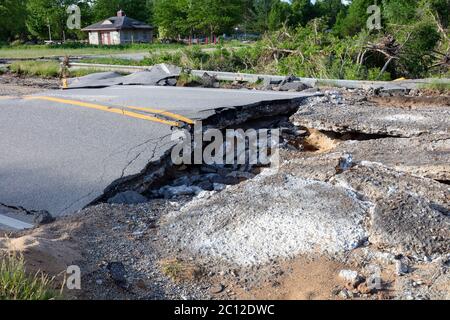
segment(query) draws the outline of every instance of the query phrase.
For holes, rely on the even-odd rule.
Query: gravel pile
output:
[[[357,199],[355,195],[343,188],[316,181],[308,180],[288,175],[260,176],[255,179],[217,194],[210,199],[207,197],[193,201],[178,211],[171,212],[161,230],[167,238],[169,246],[178,246],[205,259],[217,259],[245,266],[263,264],[278,258],[289,258],[297,255],[318,252],[336,256],[342,255],[358,246],[368,238],[363,224],[368,214],[368,204]]]

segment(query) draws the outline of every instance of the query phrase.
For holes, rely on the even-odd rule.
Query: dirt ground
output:
[[[60,87],[60,83],[59,79],[45,79],[38,77],[23,77],[19,76],[10,73],[6,73],[0,76],[0,96],[21,96],[41,92],[44,90],[53,89],[57,89]]]

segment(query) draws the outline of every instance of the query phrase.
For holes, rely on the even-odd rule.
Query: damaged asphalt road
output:
[[[15,98],[0,100],[1,115],[0,120],[0,146],[2,150],[0,157],[0,202],[10,206],[22,207],[28,210],[46,210],[55,215],[62,215],[81,209],[102,195],[104,190],[117,179],[140,173],[149,162],[157,160],[173,146],[171,139],[172,126],[186,123],[186,119],[203,120],[213,116],[218,110],[231,109],[244,105],[253,105],[263,101],[284,101],[303,97],[309,94],[264,92],[259,91],[139,86],[114,86],[102,89],[78,89],[63,91],[51,91],[23,99]]]
[[[449,299],[450,277],[450,192],[448,176],[450,149],[448,118],[422,123],[418,134],[418,124],[412,120],[392,122],[370,121],[370,117],[386,119],[385,108],[390,108],[389,115],[412,114],[394,99],[378,104],[365,103],[353,92],[326,92],[322,95],[295,102],[295,109],[281,102],[259,103],[225,109],[189,108],[186,112],[174,106],[168,111],[190,117],[201,116],[208,119],[208,124],[220,128],[228,128],[234,124],[246,128],[283,128],[279,170],[257,167],[250,171],[233,168],[231,173],[219,166],[174,166],[167,162],[167,155],[149,165],[139,174],[110,185],[99,203],[45,226],[20,234],[15,242],[27,241],[35,248],[26,247],[21,251],[38,250],[51,241],[52,249],[36,266],[46,271],[45,261],[60,261],[63,266],[76,263],[86,270],[80,298],[113,299],[265,299],[269,298],[379,299]],[[106,95],[96,97],[88,89],[54,93],[53,98],[81,100],[111,106],[113,97],[124,87],[102,90]],[[436,120],[449,110],[445,105],[440,109],[431,104],[411,109]],[[223,90],[189,90],[185,97],[199,96],[207,91],[215,95],[227,95]],[[176,91],[170,88],[134,88],[151,92],[148,97]],[[73,255],[64,254],[65,260],[56,257],[55,246],[77,250]],[[126,282],[126,292],[110,267],[118,264]],[[323,123],[331,123],[333,131],[322,127]],[[217,181],[231,177],[235,183]],[[368,108],[372,110],[364,117],[361,112]],[[139,195],[132,190],[147,197],[145,204]],[[265,112],[267,117],[252,121]],[[348,124],[352,129],[337,129]],[[371,93],[359,92],[371,99]],[[140,103],[136,96],[129,99]],[[351,108],[361,102],[361,108]],[[127,96],[119,96],[126,103]],[[195,189],[201,192],[186,192]]]

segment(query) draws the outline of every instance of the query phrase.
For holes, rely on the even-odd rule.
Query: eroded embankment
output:
[[[375,274],[373,270],[360,267],[369,264],[379,270],[389,271],[391,276],[412,274],[395,280],[395,290],[408,287],[408,281],[417,276],[407,270],[427,269],[419,276],[428,279],[439,269],[440,287],[435,287],[433,280],[429,286],[399,292],[399,297],[443,297],[450,284],[445,264],[448,260],[450,232],[449,225],[450,189],[440,181],[447,179],[449,172],[450,138],[448,134],[448,109],[426,108],[419,113],[392,106],[390,110],[362,101],[358,104],[353,98],[346,100],[337,93],[331,93],[322,98],[314,98],[301,105],[298,112],[290,118],[297,132],[307,131],[306,136],[293,139],[287,145],[304,147],[304,153],[289,147],[282,151],[282,164],[277,172],[264,171],[255,178],[227,188],[221,192],[204,194],[166,216],[162,223],[160,233],[164,238],[161,252],[173,255],[185,260],[194,257],[199,264],[204,264],[217,273],[227,265],[233,270],[237,269],[248,279],[259,278],[254,273],[263,266],[292,259],[300,255],[326,257],[345,263],[357,263],[354,267],[368,279]],[[349,291],[359,296],[367,295],[368,282],[365,288],[353,288]],[[380,288],[369,292],[379,292],[387,289]],[[248,288],[249,282],[240,284]]]
[[[233,185],[253,177],[257,172],[258,166],[249,164],[233,165],[174,165],[172,161],[172,148],[157,160],[148,164],[146,168],[139,174],[122,178],[114,182],[105,190],[104,194],[89,205],[106,202],[118,194],[132,190],[149,198],[162,197],[170,197],[180,195],[194,195],[204,190],[209,191],[222,189],[227,185]],[[299,106],[306,98],[296,98],[283,100],[265,101],[252,104],[215,110],[215,114],[202,121],[203,131],[213,128],[223,132],[227,129],[252,129],[256,130],[263,129],[281,129],[282,135],[282,144],[287,144],[289,138],[303,135],[303,131],[298,131],[288,119],[297,111]],[[189,132],[193,133],[195,127],[189,126]],[[160,189],[171,185],[173,188]],[[249,146],[246,144],[247,152]]]

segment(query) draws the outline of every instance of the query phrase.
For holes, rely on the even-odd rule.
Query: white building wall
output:
[[[99,45],[99,37],[98,32],[89,32],[89,44],[94,45]]]
[[[113,45],[117,45],[121,44],[121,41],[120,32],[116,31],[110,33],[111,39],[111,44]]]

